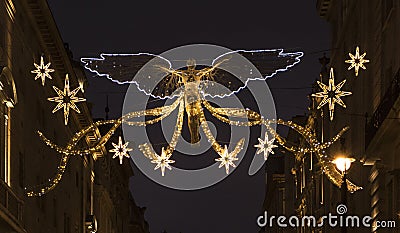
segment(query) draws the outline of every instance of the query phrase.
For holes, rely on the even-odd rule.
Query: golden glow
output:
[[[84,80],[80,79],[79,78],[78,82],[79,87],[81,90],[83,94],[85,92],[84,87]]]
[[[4,180],[10,187],[11,185],[11,120],[11,116],[10,112],[11,110],[9,106],[6,106],[5,109],[6,112],[4,116],[5,122],[4,121],[5,139],[4,137],[5,143],[5,149],[4,147],[5,153],[5,159],[4,163],[5,173],[5,180]]]
[[[358,76],[359,70],[360,67],[365,70],[366,68],[364,64],[369,62],[369,60],[363,58],[367,55],[366,54],[365,51],[361,56],[359,52],[359,48],[357,45],[355,55],[349,53],[349,55],[351,59],[344,62],[349,63],[350,63],[350,65],[347,70],[352,70],[350,69],[354,68],[356,77]]]
[[[332,121],[334,116],[335,106],[336,103],[342,106],[342,107],[346,108],[346,107],[345,103],[341,100],[341,97],[350,95],[353,93],[345,91],[341,91],[341,89],[345,83],[347,81],[345,80],[336,85],[335,86],[334,72],[332,67],[330,70],[330,76],[328,85],[326,85],[319,81],[317,81],[318,84],[322,90],[323,91],[311,95],[318,98],[323,98],[319,105],[318,105],[317,109],[319,109],[328,103],[330,115],[330,120]]]
[[[176,162],[174,160],[170,160],[171,154],[169,156],[166,152],[163,146],[162,150],[161,155],[159,155],[155,154],[155,157],[152,161],[151,159],[151,163],[155,163],[157,164],[154,170],[156,170],[159,168],[160,168],[162,176],[164,176],[165,172],[165,168],[167,168],[170,170],[172,169],[170,165],[168,164]]]
[[[234,161],[237,161],[238,159],[232,152],[230,153],[229,154],[228,149],[226,145],[225,144],[223,151],[220,155],[220,158],[216,159],[215,160],[215,161],[220,162],[219,168],[225,166],[226,174],[229,174],[229,167],[231,166],[235,168],[236,166],[234,163]]]
[[[259,144],[254,146],[254,147],[258,148],[256,154],[260,154],[262,151],[264,154],[264,160],[267,160],[269,155],[269,153],[274,154],[273,149],[274,148],[278,147],[278,146],[273,144],[275,139],[273,137],[270,141],[268,137],[268,131],[267,133],[266,131],[264,140],[260,138],[258,138]]]
[[[345,173],[350,169],[351,165],[355,160],[354,158],[339,157],[332,161],[335,165],[336,165],[337,169],[343,173]]]
[[[45,65],[44,62],[43,56],[41,56],[40,63],[40,65],[34,63],[34,67],[35,65],[36,69],[30,72],[36,74],[35,79],[36,80],[40,78],[42,82],[42,86],[46,85],[45,84],[45,80],[47,76],[48,79],[52,79],[51,75],[48,73],[54,72],[55,70],[49,68],[51,64],[50,62]]]
[[[131,112],[115,120],[98,121],[74,134],[66,147],[60,147],[49,140],[39,131],[39,136],[47,145],[63,155],[55,177],[49,179],[48,183],[35,187],[26,192],[28,196],[40,196],[53,189],[60,181],[65,170],[70,155],[80,155],[97,153],[102,149],[121,124],[126,124],[130,126],[143,126],[155,124],[171,114],[178,107],[178,115],[173,135],[167,147],[163,147],[160,155],[156,154],[151,145],[147,143],[139,145],[139,149],[152,163],[156,164],[155,170],[160,168],[162,177],[165,175],[165,168],[172,170],[170,164],[176,162],[170,159],[175,149],[182,130],[185,112],[190,116],[188,122],[192,137],[195,138],[201,128],[215,152],[221,157],[214,160],[220,163],[219,168],[225,167],[226,174],[230,173],[228,168],[236,166],[234,162],[238,160],[237,156],[243,149],[245,138],[240,139],[233,151],[228,152],[228,145],[221,146],[216,140],[209,127],[203,111],[203,106],[216,118],[222,122],[233,126],[246,127],[261,125],[267,128],[267,132],[264,139],[259,139],[257,154],[263,153],[266,160],[269,152],[273,153],[272,149],[278,146],[273,145],[274,139],[284,148],[296,154],[296,160],[300,154],[315,153],[324,173],[332,183],[340,187],[342,176],[335,168],[334,164],[329,161],[324,150],[337,141],[349,127],[343,128],[337,135],[330,140],[323,143],[319,142],[312,129],[298,125],[290,121],[284,121],[280,119],[266,119],[258,113],[248,109],[214,107],[208,102],[203,97],[198,91],[198,86],[195,75],[212,77],[212,69],[196,71],[194,63],[188,63],[190,74],[183,71],[168,71],[176,76],[181,84],[186,85],[181,94],[171,105]],[[333,69],[331,69],[331,76],[329,82],[329,86],[319,83],[323,91],[312,96],[323,98],[319,108],[329,102],[332,119],[335,102],[345,107],[340,97],[352,94],[340,90],[346,81],[343,81],[335,86],[334,82]],[[70,93],[67,75],[63,92],[54,87],[59,97],[50,98],[48,99],[59,103],[53,111],[54,112],[64,107],[64,113],[68,122],[68,113],[65,113],[70,107],[75,110],[76,106],[71,107],[71,103],[64,100],[65,95],[77,102],[85,100],[74,96],[80,91],[80,86]],[[109,131],[99,139],[98,144],[85,148],[76,148],[80,140],[89,133],[96,130],[98,126],[108,124],[112,125]],[[305,140],[307,146],[294,145],[281,136],[274,130],[273,125],[282,125],[291,128],[300,134]],[[117,155],[117,148],[123,146],[127,150],[127,143],[122,146],[122,139],[119,137],[119,145],[113,144],[115,149],[111,152],[115,152],[114,158],[118,156],[121,163],[124,154]],[[348,189],[351,193],[362,188],[347,180]],[[136,121],[132,119],[145,116],[155,117],[145,121]],[[240,119],[232,121],[230,117]],[[268,134],[273,137],[268,139]]]
[[[9,16],[11,19],[13,23],[15,19],[16,10],[14,5],[12,1],[13,0],[6,0],[6,9]]]
[[[68,124],[69,112],[70,108],[77,112],[78,113],[80,113],[80,111],[74,103],[79,102],[86,101],[86,99],[77,97],[75,95],[79,92],[80,88],[81,87],[79,87],[75,89],[71,92],[70,90],[68,74],[67,73],[65,80],[65,85],[63,91],[54,86],[53,87],[58,96],[56,97],[48,98],[49,101],[57,102],[58,103],[54,109],[53,109],[52,113],[54,113],[62,108],[63,108],[64,112],[64,116],[65,124],[66,126]]]
[[[127,147],[129,143],[130,142],[126,142],[125,144],[122,143],[122,139],[120,135],[118,144],[112,143],[112,144],[114,148],[109,151],[115,153],[112,158],[114,159],[114,158],[118,157],[120,161],[120,163],[121,165],[124,157],[130,158],[128,152],[134,150],[132,149]]]

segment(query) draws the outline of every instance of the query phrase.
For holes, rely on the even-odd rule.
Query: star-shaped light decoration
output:
[[[266,131],[264,140],[260,138],[258,138],[259,143],[260,144],[253,146],[258,148],[256,154],[260,154],[262,151],[264,154],[264,159],[267,160],[269,155],[269,153],[274,154],[273,149],[274,148],[278,147],[279,146],[272,144],[274,143],[274,139],[273,137],[270,141],[268,135],[268,134]]]
[[[64,116],[65,124],[66,126],[68,123],[69,112],[70,108],[77,112],[78,113],[80,113],[80,111],[75,104],[75,103],[79,102],[86,101],[86,99],[77,97],[75,95],[82,89],[79,87],[70,92],[69,80],[68,75],[67,73],[65,80],[65,85],[63,91],[54,86],[53,87],[58,96],[56,97],[48,98],[49,101],[57,102],[58,103],[54,109],[53,109],[52,113],[54,113],[62,108],[63,108],[64,112]]]
[[[324,84],[318,81],[317,82],[320,87],[323,91],[311,95],[319,98],[323,98],[319,105],[318,105],[317,109],[319,109],[328,103],[329,104],[330,120],[332,121],[334,116],[335,104],[337,103],[343,107],[346,108],[346,107],[345,103],[341,100],[341,97],[350,95],[353,93],[345,91],[341,91],[341,89],[345,83],[347,81],[345,80],[336,85],[335,84],[333,67],[330,70],[329,84],[327,85]]]
[[[121,136],[120,135],[118,144],[112,143],[114,149],[112,149],[108,152],[112,152],[115,153],[112,158],[115,159],[113,158],[119,157],[120,163],[121,165],[123,161],[124,156],[125,157],[129,158],[130,157],[128,153],[128,152],[134,150],[132,149],[127,147],[129,142],[127,142],[124,144],[123,144]]]
[[[54,72],[55,70],[49,68],[51,64],[50,62],[45,65],[43,56],[41,56],[40,65],[34,63],[34,67],[35,65],[36,69],[30,72],[36,74],[35,79],[36,80],[39,78],[41,78],[42,84],[43,87],[45,85],[45,81],[46,77],[50,79],[52,79],[52,78],[49,73]]]
[[[364,64],[369,62],[369,60],[365,59],[364,58],[366,54],[365,51],[361,56],[359,52],[359,48],[357,45],[355,55],[349,53],[350,58],[352,59],[348,60],[347,60],[344,62],[352,64],[348,67],[348,70],[350,70],[353,68],[354,68],[356,77],[358,76],[359,69],[360,67],[365,70],[366,68]]]
[[[229,166],[236,167],[236,166],[233,162],[238,160],[234,151],[230,153],[229,154],[228,149],[226,145],[225,146],[222,153],[220,154],[220,158],[216,159],[215,160],[215,161],[220,162],[219,168],[225,166],[226,172],[226,174],[229,174]]]
[[[81,90],[83,94],[85,92],[84,87],[84,80],[80,79],[78,81],[79,87]]]
[[[156,158],[154,158],[151,162],[151,163],[155,163],[157,164],[154,170],[156,170],[159,168],[160,168],[162,176],[164,176],[165,172],[165,168],[167,168],[170,170],[172,169],[170,165],[168,164],[176,162],[173,160],[169,160],[170,156],[167,155],[163,146],[162,150],[161,155],[157,155],[156,153]]]

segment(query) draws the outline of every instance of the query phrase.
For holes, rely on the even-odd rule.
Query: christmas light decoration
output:
[[[35,63],[34,62],[34,67],[35,65],[36,69],[30,72],[36,74],[35,79],[36,80],[40,78],[42,82],[42,86],[44,86],[46,77],[49,79],[52,79],[51,75],[48,73],[54,72],[55,70],[49,68],[51,64],[50,62],[45,65],[43,56],[41,56],[40,63],[39,65]]]
[[[216,119],[227,124],[240,127],[262,126],[267,129],[264,140],[259,139],[260,144],[256,145],[258,149],[257,154],[264,152],[264,159],[268,158],[265,153],[276,147],[273,143],[274,139],[283,147],[291,152],[315,153],[324,172],[330,181],[339,187],[342,179],[341,175],[330,161],[329,157],[325,153],[325,149],[337,141],[348,128],[344,128],[332,139],[323,143],[319,142],[311,129],[300,126],[292,122],[279,119],[266,119],[257,112],[247,109],[214,107],[208,102],[198,86],[196,75],[209,75],[212,71],[211,67],[194,72],[194,65],[186,70],[168,70],[168,73],[178,76],[184,88],[170,105],[137,111],[130,112],[115,120],[99,121],[75,133],[66,147],[56,145],[39,132],[40,138],[49,146],[63,155],[55,177],[45,184],[33,188],[26,191],[28,196],[40,196],[53,189],[61,179],[70,156],[89,154],[100,151],[122,123],[131,126],[145,126],[155,124],[171,114],[177,108],[178,114],[173,135],[167,146],[162,148],[160,155],[154,152],[153,146],[147,143],[139,145],[139,149],[150,162],[156,164],[155,169],[160,168],[162,177],[165,175],[165,168],[172,170],[171,164],[175,162],[171,159],[181,134],[185,112],[188,116],[188,125],[192,138],[197,139],[200,128],[216,153],[221,156],[214,161],[220,162],[219,167],[225,167],[225,171],[228,175],[230,167],[236,167],[234,162],[238,160],[237,156],[243,149],[245,139],[241,138],[230,153],[227,145],[222,146],[217,142],[208,125],[203,109],[204,106]],[[327,103],[331,105],[337,103],[342,104],[341,97],[352,93],[340,91],[345,82],[345,80],[335,86],[334,82],[333,69],[331,69],[331,76],[329,82],[329,86],[319,83],[324,92],[314,94],[315,96],[324,98],[320,107]],[[84,148],[77,148],[78,142],[86,135],[101,125],[111,124],[112,126],[109,131],[98,140],[97,144]],[[272,125],[283,125],[291,128],[300,134],[307,141],[307,146],[301,146],[288,142],[273,129]],[[67,76],[64,92],[54,88],[59,95],[56,100],[63,105],[63,96],[71,96],[76,99],[75,94],[79,91],[79,87],[72,92],[69,91],[69,85]],[[347,180],[347,185],[350,192],[358,191],[360,187]],[[115,150],[122,146],[126,149],[127,143],[122,145],[122,139],[119,137],[119,145],[114,144]],[[135,122],[134,118],[145,116],[153,119]],[[274,137],[270,141],[268,133]],[[192,75],[190,79],[186,78],[188,74]],[[124,155],[119,155],[121,162]],[[61,108],[66,106],[57,107],[57,110]]]
[[[181,81],[182,75],[190,73],[179,70],[173,70],[172,62],[163,56],[149,53],[115,54],[105,53],[101,53],[98,58],[81,58],[81,62],[84,64],[84,68],[100,77],[104,77],[119,85],[130,84],[135,84],[140,91],[154,98],[163,99],[171,99],[180,95],[173,91],[184,85]],[[249,70],[247,77],[241,77],[241,85],[228,93],[209,93],[203,90],[205,96],[223,98],[236,93],[245,88],[250,80],[264,80],[272,77],[279,72],[283,72],[288,70],[300,62],[303,52],[287,52],[282,49],[260,49],[256,50],[238,50],[225,52],[215,57],[210,59],[210,64],[207,64],[212,68],[207,68],[201,71],[197,70],[197,77],[203,81],[209,80],[213,80],[211,71],[218,67],[221,62],[227,61],[230,56],[237,54],[244,54],[244,57],[254,55],[266,55],[266,61],[271,62],[271,66],[265,74],[259,75],[252,75],[252,70]],[[173,71],[170,76],[165,75],[163,79],[167,83],[163,87],[163,91],[156,94],[152,93],[153,90],[147,89],[147,82],[161,81],[157,75],[142,78],[141,80],[131,79],[142,67],[137,65],[131,61],[143,60],[149,61],[156,58],[162,65],[155,66],[153,70],[155,74],[163,71],[167,73]],[[207,89],[205,87],[200,88]]]
[[[84,80],[79,79],[78,82],[79,87],[81,90],[83,94],[85,92],[84,87]]]
[[[361,56],[359,52],[359,48],[357,45],[356,50],[356,51],[354,55],[350,53],[349,54],[349,55],[351,59],[344,62],[349,63],[350,63],[350,65],[347,70],[352,70],[350,69],[354,68],[356,77],[358,76],[359,70],[360,67],[365,70],[366,68],[364,64],[369,62],[370,61],[364,58],[366,56],[366,52],[364,52]]]
[[[219,168],[225,166],[226,174],[229,174],[229,167],[231,166],[235,168],[236,166],[234,163],[234,161],[236,161],[239,159],[231,152],[230,154],[227,147],[225,144],[223,151],[220,155],[220,158],[216,159],[215,160],[215,161],[220,162]]]
[[[120,135],[118,144],[112,143],[112,144],[114,148],[109,151],[115,153],[112,158],[114,159],[114,158],[118,157],[120,161],[120,163],[121,165],[124,157],[130,158],[128,152],[134,150],[132,149],[127,147],[129,143],[130,142],[126,142],[125,144],[122,143],[122,139]]]
[[[165,168],[167,168],[170,170],[172,169],[170,165],[168,164],[176,162],[175,161],[169,159],[171,155],[167,155],[166,152],[163,146],[162,150],[161,155],[155,155],[156,158],[152,160],[151,159],[151,163],[155,163],[157,164],[154,170],[156,170],[159,168],[160,168],[162,176],[164,176],[165,172]]]
[[[267,160],[268,158],[269,153],[274,154],[273,149],[274,148],[278,147],[279,146],[272,144],[274,143],[274,139],[273,137],[270,141],[268,137],[268,132],[266,132],[265,135],[264,140],[260,138],[258,138],[259,144],[255,145],[254,147],[258,148],[256,154],[260,154],[262,151],[264,154],[264,160]]]
[[[58,103],[54,109],[53,109],[52,113],[54,113],[63,108],[64,114],[65,125],[69,124],[68,123],[69,113],[70,108],[77,112],[78,113],[80,113],[80,111],[76,105],[74,104],[78,102],[86,101],[86,99],[82,98],[76,97],[76,95],[79,91],[81,88],[79,87],[70,92],[70,90],[68,74],[66,74],[65,83],[63,91],[54,86],[53,87],[58,96],[56,97],[48,98],[49,101],[57,102]]]
[[[330,72],[329,83],[326,85],[319,81],[317,81],[318,84],[322,90],[323,91],[311,95],[318,98],[323,98],[319,105],[318,105],[317,109],[319,109],[328,103],[330,115],[330,120],[332,121],[334,117],[335,105],[336,103],[340,105],[345,108],[347,108],[346,107],[345,103],[341,100],[341,97],[350,95],[353,93],[345,91],[341,91],[341,89],[345,83],[347,81],[345,80],[344,80],[338,84],[336,85],[335,86],[334,71],[331,67]]]

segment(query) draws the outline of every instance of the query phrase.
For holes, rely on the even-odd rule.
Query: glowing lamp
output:
[[[345,173],[350,169],[351,165],[355,160],[354,158],[350,158],[340,157],[333,160],[333,163],[336,165],[337,169],[343,173]]]

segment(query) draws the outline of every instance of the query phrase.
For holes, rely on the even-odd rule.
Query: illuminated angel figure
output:
[[[222,98],[233,94],[244,88],[250,80],[264,80],[273,76],[279,72],[285,71],[299,63],[303,53],[301,52],[284,52],[283,49],[271,49],[269,50],[240,50],[227,52],[215,57],[206,63],[209,65],[200,64],[194,59],[190,59],[180,62],[178,67],[174,68],[172,62],[162,56],[143,53],[133,54],[101,54],[99,58],[82,58],[81,61],[85,64],[85,68],[101,76],[104,76],[118,84],[136,84],[137,88],[146,94],[159,99],[174,98],[182,96],[184,101],[191,138],[191,143],[197,143],[200,139],[199,135],[201,104],[205,97],[217,97]],[[254,66],[248,65],[248,59]]]
[[[156,168],[161,168],[162,177],[167,166],[175,161],[170,159],[178,142],[183,126],[185,112],[187,116],[187,122],[191,137],[191,143],[197,143],[200,139],[200,130],[202,130],[214,150],[221,158],[217,159],[228,174],[230,166],[235,167],[238,153],[243,149],[244,137],[238,141],[233,150],[229,151],[227,145],[223,146],[219,144],[209,128],[203,109],[207,109],[215,118],[226,124],[245,127],[263,125],[282,147],[293,152],[314,152],[324,167],[324,171],[330,180],[338,186],[341,186],[341,174],[334,169],[324,154],[324,150],[337,140],[347,129],[343,129],[338,135],[331,140],[324,143],[319,142],[309,129],[297,125],[293,123],[280,120],[267,120],[258,113],[248,109],[216,107],[209,103],[205,97],[216,97],[223,98],[239,91],[246,86],[249,81],[259,79],[263,80],[273,76],[278,72],[286,70],[299,62],[303,53],[285,53],[281,50],[269,50],[247,51],[239,50],[223,54],[211,60],[211,65],[195,64],[200,60],[188,59],[179,67],[173,68],[171,62],[165,58],[149,54],[102,54],[100,58],[82,59],[86,68],[119,84],[131,83],[136,84],[138,89],[148,95],[161,99],[169,98],[174,99],[173,103],[165,106],[129,112],[118,119],[98,122],[76,133],[69,144],[65,147],[60,147],[52,142],[39,132],[40,137],[49,146],[63,154],[62,162],[68,160],[69,156],[76,154],[89,154],[100,150],[119,126],[123,124],[131,126],[143,126],[155,124],[170,115],[174,110],[178,110],[175,127],[172,137],[167,146],[162,148],[161,157],[149,143],[140,144],[138,149],[153,163],[157,163]],[[76,149],[77,141],[96,127],[105,124],[111,124],[112,128],[100,139],[98,144],[92,147]],[[274,124],[284,125],[293,129],[306,139],[309,145],[305,148],[291,145],[272,128]],[[27,191],[28,196],[41,195],[53,189],[61,178],[64,168],[49,183]],[[258,71],[252,66],[243,66],[240,59],[247,59],[259,67]],[[348,181],[348,187],[350,191],[357,191],[359,187]],[[147,117],[142,121],[133,121],[138,117]],[[234,53],[243,55],[238,58]],[[232,121],[231,117],[239,120]],[[141,60],[136,56],[141,56]]]

